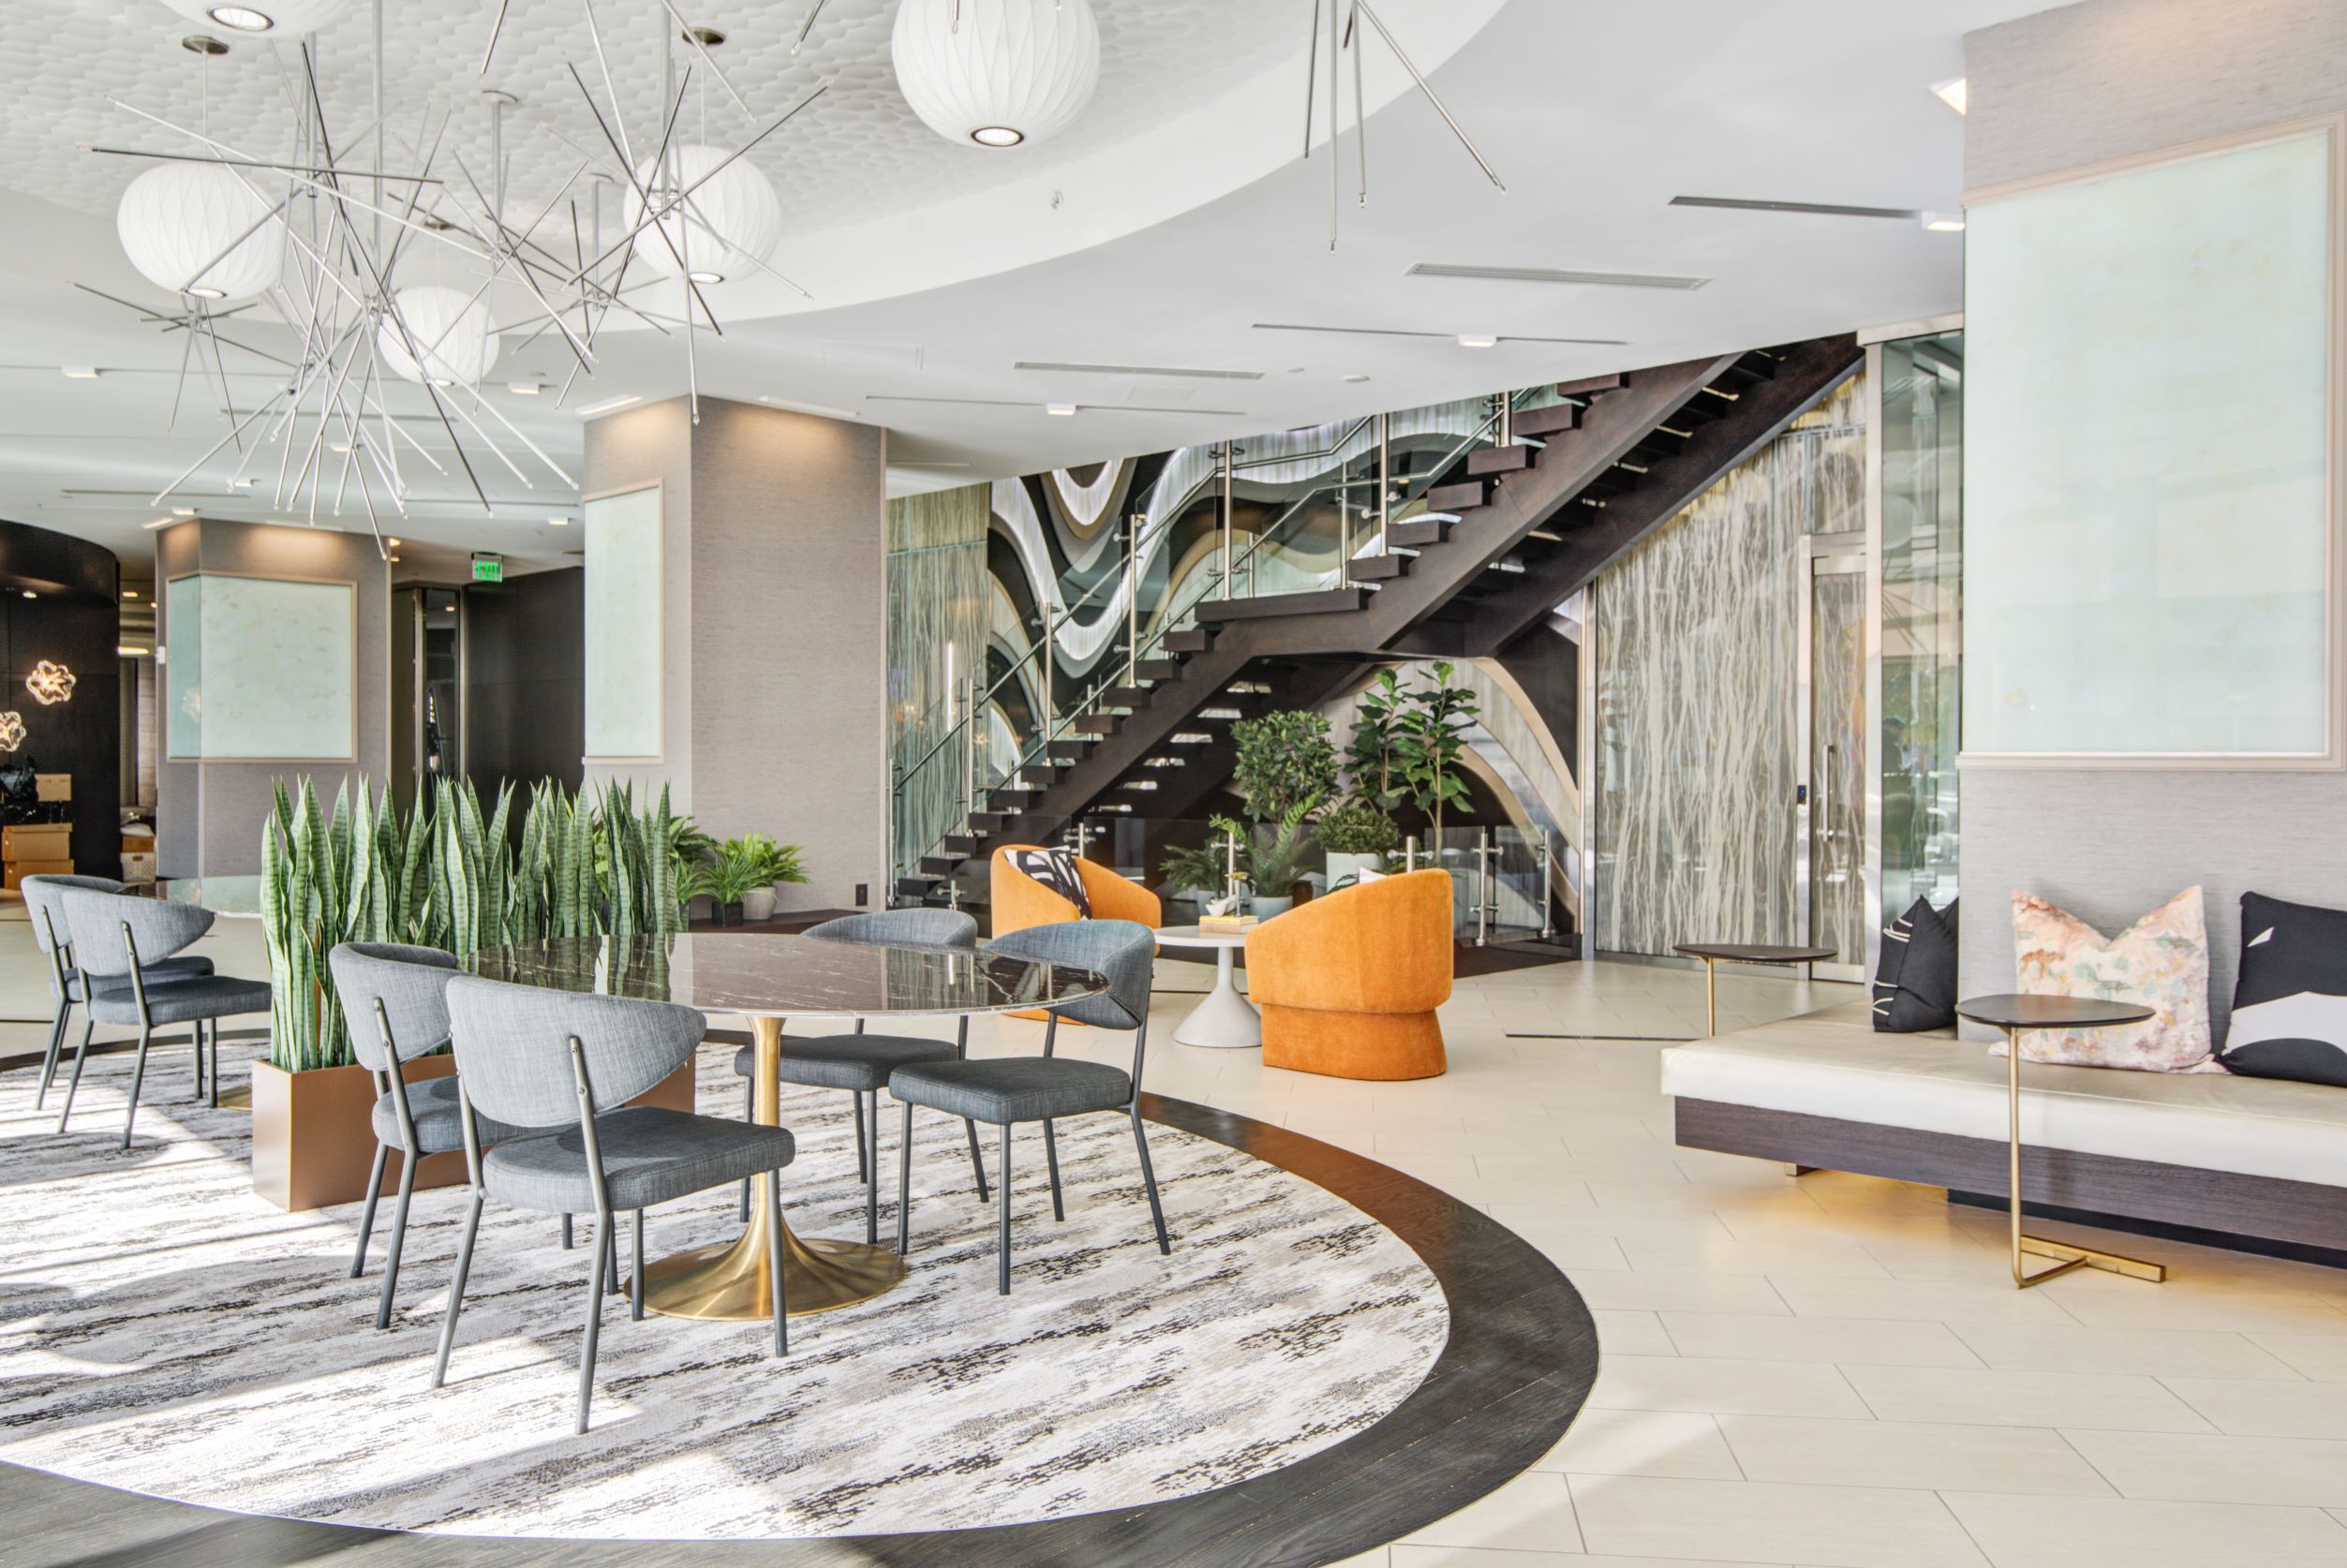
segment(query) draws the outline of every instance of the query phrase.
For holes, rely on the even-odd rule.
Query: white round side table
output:
[[[1238,989],[1235,980],[1235,955],[1246,941],[1247,930],[1203,930],[1195,925],[1162,928],[1154,934],[1162,946],[1214,949],[1217,956],[1217,984],[1175,1029],[1175,1042],[1195,1046],[1223,1048],[1257,1048],[1262,1043],[1259,1012]]]

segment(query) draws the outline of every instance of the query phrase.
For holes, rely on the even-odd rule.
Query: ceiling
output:
[[[885,45],[894,0],[829,0],[796,61],[789,53],[810,0],[677,0],[691,17],[729,33],[717,58],[764,123],[817,79],[834,85],[755,155],[782,198],[787,231],[774,262],[816,295],[810,303],[764,279],[711,291],[722,336],[700,335],[694,366],[702,393],[802,407],[887,425],[896,488],[959,482],[1958,309],[1962,241],[1908,221],[1672,208],[1677,194],[1933,209],[1957,206],[1963,124],[1926,87],[1961,71],[1965,31],[2045,7],[2027,0],[1953,0],[1893,7],[1869,0],[1676,0],[1668,7],[1573,0],[1385,0],[1377,8],[1508,187],[1497,191],[1376,45],[1367,54],[1369,203],[1359,205],[1348,82],[1338,248],[1330,252],[1327,147],[1300,162],[1307,0],[1099,0],[1104,82],[1081,124],[1062,140],[1007,156],[954,146],[922,128],[896,94]],[[204,68],[175,43],[189,26],[155,0],[45,0],[0,8],[12,111],[1,131],[0,218],[15,242],[0,259],[0,515],[96,538],[136,561],[151,550],[143,526],[171,513],[150,498],[230,428],[218,384],[179,377],[183,339],[72,285],[160,304],[119,253],[111,208],[139,161],[82,151],[83,144],[169,147],[173,138],[107,104],[109,95],[175,120],[208,111],[213,135],[268,156],[288,123],[272,52],[246,46]],[[555,407],[572,358],[557,337],[512,333],[484,396],[548,455],[513,472],[472,449],[496,511],[485,517],[460,472],[429,477],[395,531],[427,549],[493,548],[551,564],[576,541],[547,519],[572,514],[583,408],[687,391],[686,353],[673,333],[605,333],[595,375]],[[595,72],[579,0],[515,0],[487,80],[522,99],[506,126],[515,204],[542,202],[571,176],[594,128],[564,62]],[[490,0],[385,0],[394,120],[410,138],[424,105],[476,172],[487,167],[487,112],[472,95]],[[597,0],[629,121],[649,132],[660,104],[660,0]],[[368,24],[363,3],[319,36],[329,124],[366,123]],[[1411,276],[1419,262],[1699,276],[1693,290]],[[225,494],[226,460],[200,471],[206,515],[269,519],[269,485]],[[230,398],[247,410],[284,373],[230,352]],[[753,124],[714,87],[705,109],[711,141],[738,144]],[[235,328],[257,346],[293,335],[255,314]],[[1261,330],[1267,324],[1385,329],[1425,336]],[[338,520],[321,501],[319,523],[364,527],[353,489]],[[1138,373],[1019,369],[1020,362],[1127,365]],[[1463,333],[1511,338],[1482,351],[1459,347]],[[430,415],[420,391],[394,410]]]

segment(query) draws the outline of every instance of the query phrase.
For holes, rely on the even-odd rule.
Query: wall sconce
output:
[[[78,680],[67,667],[45,659],[38,662],[25,682],[26,690],[44,705],[53,705],[69,700]]]
[[[12,753],[18,750],[26,737],[26,732],[21,714],[12,710],[0,713],[0,751]]]

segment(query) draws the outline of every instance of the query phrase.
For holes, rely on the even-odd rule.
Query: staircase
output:
[[[1232,762],[1229,723],[1271,709],[1315,707],[1337,695],[1371,665],[1398,657],[1484,657],[1512,640],[1838,385],[1863,358],[1854,339],[1846,335],[1559,384],[1557,405],[1514,413],[1500,443],[1467,451],[1425,492],[1426,513],[1389,526],[1386,554],[1351,559],[1343,583],[1318,591],[1200,601],[1192,626],[1166,632],[1162,649],[1065,723],[1047,753],[999,790],[895,889],[901,899],[926,900],[995,843],[1048,843],[1079,814],[1120,800],[1147,816],[1180,816],[1225,782]]]

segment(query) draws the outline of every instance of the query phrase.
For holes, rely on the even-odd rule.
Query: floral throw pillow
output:
[[[2019,1035],[2025,1060],[2172,1072],[2223,1071],[2215,1061],[2206,1000],[2208,963],[2202,890],[2197,885],[2179,894],[2106,941],[2097,930],[2042,897],[2015,889],[2013,902],[2018,989],[2025,994],[2061,995],[2135,1003],[2154,1009],[2154,1017],[2140,1025],[2088,1029],[2024,1031]]]

